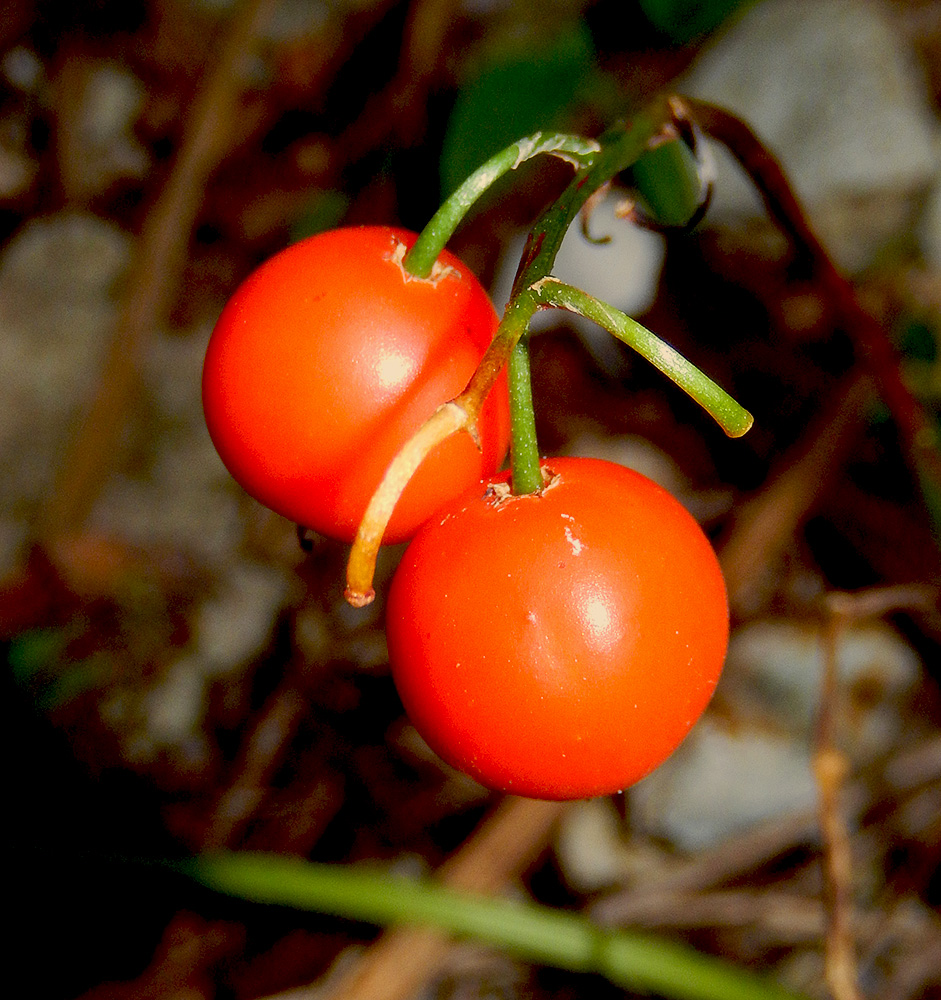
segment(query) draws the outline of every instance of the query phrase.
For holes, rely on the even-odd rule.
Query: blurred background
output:
[[[185,856],[213,847],[277,851],[333,862],[378,859],[423,874],[469,843],[496,798],[436,759],[404,717],[387,670],[382,594],[401,549],[383,553],[376,604],[356,611],[341,601],[345,547],[314,536],[302,552],[294,526],[257,505],[228,478],[204,429],[198,392],[203,351],[221,305],[252,268],[292,240],[342,223],[397,223],[420,230],[446,194],[492,152],[541,127],[596,135],[664,88],[720,103],[746,119],[784,165],[822,241],[873,323],[862,327],[775,225],[726,151],[706,144],[716,190],[706,219],[692,232],[652,233],[599,208],[591,224],[596,246],[572,228],[554,273],[634,314],[730,391],[756,418],[748,436],[731,442],[676,387],[609,337],[556,316],[542,317],[531,347],[541,450],[608,457],[641,470],[674,491],[714,539],[727,573],[734,628],[725,677],[704,721],[665,766],[622,797],[567,806],[548,837],[520,831],[529,865],[508,880],[508,890],[615,925],[653,929],[823,997],[826,926],[814,758],[827,740],[849,766],[838,811],[853,858],[849,908],[862,994],[897,1000],[941,992],[941,701],[940,692],[941,479],[936,476],[941,324],[941,4],[933,0],[646,0],[635,4],[604,0],[82,0],[68,5],[3,0],[0,16],[0,616],[7,721],[13,975],[41,997],[171,998],[329,997],[339,970],[363,960],[377,931],[366,925],[231,902],[127,859]],[[565,163],[539,160],[503,179],[472,212],[449,244],[503,301],[528,227],[572,176]],[[540,997],[624,996],[598,978],[534,968],[465,942],[424,968],[410,997]],[[838,678],[820,697],[826,664]]]

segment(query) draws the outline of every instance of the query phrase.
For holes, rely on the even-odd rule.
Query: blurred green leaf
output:
[[[903,315],[896,326],[895,341],[902,355],[902,374],[907,385],[934,417],[936,425],[941,424],[941,414],[936,410],[941,399],[941,329],[923,316],[917,315]]]
[[[685,141],[677,139],[656,147],[643,155],[632,167],[632,172],[634,183],[648,213],[654,220],[665,226],[680,227],[687,225],[699,209],[702,201],[702,184],[698,163],[694,154]]]
[[[449,195],[471,173],[492,155],[521,137],[542,130],[564,130],[571,106],[592,82],[595,71],[595,54],[591,33],[583,22],[573,22],[561,27],[550,37],[518,42],[487,59],[481,69],[466,82],[458,96],[451,114],[444,140],[440,167],[443,192]]]
[[[676,43],[685,44],[716,29],[734,12],[755,2],[755,0],[640,0],[640,6],[649,21],[658,29],[666,34]]]
[[[341,191],[329,189],[316,192],[305,210],[294,223],[291,229],[291,240],[295,242],[334,228],[340,224],[349,206],[349,198]]]
[[[13,679],[18,686],[30,685],[36,678],[48,673],[54,669],[70,638],[63,629],[39,628],[22,633],[11,640],[7,656]]]
[[[905,356],[915,361],[930,363],[935,363],[938,357],[938,351],[937,332],[926,322],[920,319],[910,319],[902,325],[900,339],[900,348]]]
[[[679,1000],[806,1000],[801,996],[755,973],[701,953],[681,943],[649,934],[598,927],[585,916],[536,904],[461,892],[428,880],[410,881],[375,867],[330,865],[268,854],[216,852],[173,866],[206,886],[229,895],[261,903],[282,905],[382,924],[425,924],[501,947],[523,959],[580,972],[598,972],[620,987]]]
[[[68,658],[67,648],[74,636],[74,628],[40,628],[27,631],[13,638],[8,649],[7,659],[15,684],[30,690],[37,706],[44,710],[54,709],[97,685],[107,673],[108,661],[106,656],[94,653],[90,656],[79,660]]]

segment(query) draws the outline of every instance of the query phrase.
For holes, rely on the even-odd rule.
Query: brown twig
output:
[[[488,820],[440,870],[440,878],[448,887],[479,893],[495,893],[516,879],[540,854],[565,807],[564,803],[528,799],[506,798]],[[450,944],[450,939],[440,932],[419,928],[402,928],[386,931],[333,985],[329,1000],[407,1000],[438,971]]]
[[[691,893],[647,894],[637,900],[628,920],[622,922],[632,926],[663,930],[692,929],[747,928],[760,934],[763,941],[776,945],[794,945],[818,941],[825,928],[825,911],[819,899],[788,889],[739,887],[731,889]]]
[[[701,101],[681,97],[673,102],[678,113],[693,118],[705,132],[728,148],[754,183],[769,213],[812,266],[822,294],[833,306],[833,312],[856,343],[861,362],[896,422],[916,474],[927,473],[941,488],[941,455],[933,425],[901,377],[897,355],[881,326],[862,308],[849,282],[840,274],[815,233],[781,166],[748,126],[729,111]],[[818,498],[826,480],[846,452],[851,436],[860,421],[870,388],[860,372],[851,377],[802,442],[788,455],[761,495],[745,507],[722,549],[722,563],[728,581],[732,614],[747,612],[767,567],[774,562]]]
[[[643,879],[626,889],[613,892],[601,899],[590,908],[591,916],[604,925],[623,925],[639,921],[665,898],[687,897],[744,877],[798,847],[815,842],[818,835],[817,817],[811,809],[781,817],[777,817],[725,840],[711,849],[671,863],[665,870],[643,875]]]
[[[136,258],[93,403],[64,458],[54,491],[40,518],[39,535],[43,541],[78,528],[88,515],[117,454],[127,414],[137,388],[138,364],[143,347],[155,326],[167,316],[176,292],[192,228],[202,200],[204,188],[225,147],[221,135],[234,115],[243,83],[245,59],[251,52],[260,27],[276,0],[243,0],[221,43],[218,56],[205,73],[190,110],[186,131],[175,164],[144,223]]]
[[[368,505],[361,522],[349,557],[345,598],[353,607],[365,607],[375,599],[375,592],[372,583],[377,559],[383,536],[397,501],[422,462],[431,451],[450,436],[463,429],[473,434],[476,426],[476,410],[472,413],[469,406],[461,405],[466,392],[462,396],[439,407],[396,455]]]
[[[200,847],[201,851],[233,846],[239,833],[250,821],[266,794],[270,793],[271,779],[287,753],[291,739],[308,709],[307,701],[289,678],[271,694],[258,714],[250,731],[243,740],[232,779],[218,800],[211,814]]]
[[[384,144],[392,134],[400,145],[411,146],[425,131],[429,93],[441,68],[440,55],[455,18],[456,0],[413,0],[409,7],[396,75],[385,89],[374,95],[355,122],[342,133],[337,145],[344,160],[357,160],[366,152]]]
[[[821,840],[819,818],[813,808],[772,820],[732,837],[705,852],[683,857],[664,855],[661,863],[648,863],[636,871],[628,888],[618,889],[589,908],[591,917],[605,926],[641,925],[653,929],[707,927],[746,930],[752,947],[760,941],[763,947],[797,946],[825,936],[828,910],[818,896],[817,862],[792,870],[788,885],[755,890],[752,874],[795,850],[811,847]],[[887,838],[867,823],[867,817],[879,827],[897,827],[910,812],[912,802],[936,787],[941,770],[941,738],[929,733],[882,764],[876,772],[858,776],[840,790],[840,812],[852,830],[851,852],[857,866],[883,867],[875,841]],[[862,607],[895,609],[921,607],[938,596],[931,588],[893,587],[847,595]],[[892,917],[871,907],[853,909],[853,924],[862,944],[873,938],[872,951],[885,946],[886,924]],[[911,965],[903,955],[917,937],[917,930],[892,944],[895,967]],[[886,813],[886,798],[874,788],[874,778],[892,788],[892,803]],[[939,812],[929,806],[928,815],[933,819]]]
[[[818,788],[818,809],[824,848],[824,894],[827,911],[827,927],[825,943],[825,976],[834,1000],[860,1000],[856,970],[856,951],[851,917],[853,905],[853,859],[850,835],[842,806],[848,766],[846,755],[837,745],[842,700],[838,666],[838,646],[847,626],[853,622],[903,609],[930,607],[937,595],[929,588],[907,586],[869,589],[855,594],[833,593],[825,601],[827,616],[823,630],[824,661],[814,763],[814,771]]]
[[[698,100],[683,98],[677,103],[680,110],[694,118],[706,133],[727,147],[740,163],[758,190],[770,215],[790,238],[796,247],[812,264],[819,284],[847,332],[854,340],[862,363],[872,377],[899,430],[915,474],[927,474],[936,486],[941,488],[941,452],[934,424],[902,379],[897,353],[880,324],[861,306],[851,285],[838,271],[813,229],[783,170],[769,150],[745,123],[726,110]]]
[[[840,703],[837,657],[838,646],[847,622],[847,615],[831,609],[824,628],[824,661],[816,748],[812,762],[818,790],[818,811],[823,840],[824,896],[827,914],[825,941],[825,977],[834,1000],[861,1000],[857,983],[855,942],[852,924],[853,892],[853,866],[850,839],[841,803],[843,790],[849,766],[845,753],[835,745]]]

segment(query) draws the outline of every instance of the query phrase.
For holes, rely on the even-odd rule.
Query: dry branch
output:
[[[256,42],[258,32],[276,0],[245,0],[234,16],[219,48],[219,53],[205,73],[191,107],[183,142],[166,182],[145,221],[136,256],[94,400],[62,462],[55,488],[38,525],[42,542],[82,527],[119,451],[122,434],[138,383],[138,363],[147,340],[168,314],[179,283],[190,238],[208,179],[226,146],[223,137],[236,112],[244,82],[246,61]]]

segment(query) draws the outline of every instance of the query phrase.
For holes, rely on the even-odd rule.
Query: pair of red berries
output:
[[[507,451],[509,422],[505,380],[501,377],[485,402],[479,418],[480,451],[466,434],[454,435],[430,454],[402,495],[385,540],[411,540],[391,585],[385,614],[391,666],[403,703],[416,728],[442,758],[494,789],[541,798],[584,798],[623,790],[660,764],[679,744],[704,709],[718,680],[729,636],[725,587],[714,552],[696,522],[670,494],[643,476],[609,462],[567,458],[543,463],[545,487],[535,495],[513,496],[498,469]],[[249,493],[284,516],[337,539],[351,540],[374,491],[396,452],[439,405],[461,393],[492,339],[499,320],[474,274],[444,251],[430,280],[413,278],[400,260],[415,234],[385,227],[336,229],[296,244],[265,263],[238,289],[220,317],[208,347],[203,376],[204,409],[211,436],[227,468]]]

